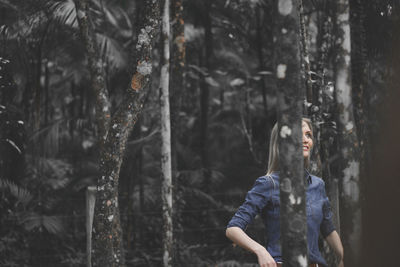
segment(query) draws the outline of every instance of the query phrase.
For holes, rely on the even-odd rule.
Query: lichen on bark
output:
[[[100,131],[101,144],[100,149],[100,175],[97,184],[97,191],[93,227],[93,246],[92,266],[124,266],[124,260],[122,244],[122,234],[118,204],[118,189],[119,175],[128,136],[136,122],[143,107],[143,100],[148,87],[152,70],[152,48],[159,26],[159,1],[147,0],[145,4],[145,18],[136,48],[137,64],[134,68],[132,81],[127,91],[126,96],[111,119],[107,90],[105,89],[103,65],[97,47],[94,30],[90,22],[90,17],[87,0],[75,0],[77,10],[85,14],[78,17],[82,39],[85,43],[92,79],[92,86],[96,94],[97,103],[96,116]]]

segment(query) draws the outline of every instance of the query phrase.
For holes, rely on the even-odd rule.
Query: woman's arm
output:
[[[343,267],[344,266],[343,259],[344,254],[343,250],[343,246],[340,238],[337,232],[335,231],[333,231],[325,238],[329,246],[332,248],[339,259],[339,267]]]
[[[237,227],[230,227],[226,229],[226,236],[236,244],[245,249],[257,255],[258,261],[260,267],[275,267],[277,266],[275,261],[265,248],[261,245],[249,237],[241,228]]]

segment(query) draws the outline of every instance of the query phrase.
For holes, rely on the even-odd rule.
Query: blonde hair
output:
[[[275,124],[271,132],[269,147],[268,167],[267,174],[268,175],[275,171],[279,171],[279,159],[278,138],[278,123],[275,123]],[[312,132],[313,132],[311,120],[307,118],[302,118],[302,122],[306,122],[309,127],[311,131],[311,135],[313,139],[313,135]],[[307,169],[308,168],[310,161],[310,154],[304,161],[304,165]]]

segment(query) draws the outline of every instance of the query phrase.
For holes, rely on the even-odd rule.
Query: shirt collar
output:
[[[312,179],[311,175],[307,169],[304,169],[304,177],[306,181],[307,179],[308,184],[312,184]],[[274,174],[274,173],[279,175],[279,171],[274,171],[270,174]]]
[[[304,176],[308,183],[311,184],[312,184],[312,179],[310,174],[308,170],[306,169],[304,169]]]

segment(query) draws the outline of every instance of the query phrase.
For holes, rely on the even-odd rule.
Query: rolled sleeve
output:
[[[226,228],[233,227],[238,227],[245,231],[247,225],[251,223],[256,215],[260,213],[262,209],[266,206],[268,202],[271,198],[271,189],[272,187],[270,179],[265,177],[261,177],[256,180],[254,185],[252,189],[248,192],[246,196],[245,201],[239,208],[228,224]]]
[[[324,201],[322,209],[323,215],[323,219],[320,228],[321,233],[324,238],[325,238],[332,232],[336,229],[333,223],[333,214],[331,208],[330,202],[326,194],[325,187],[325,183],[323,182],[321,186],[323,201]]]

